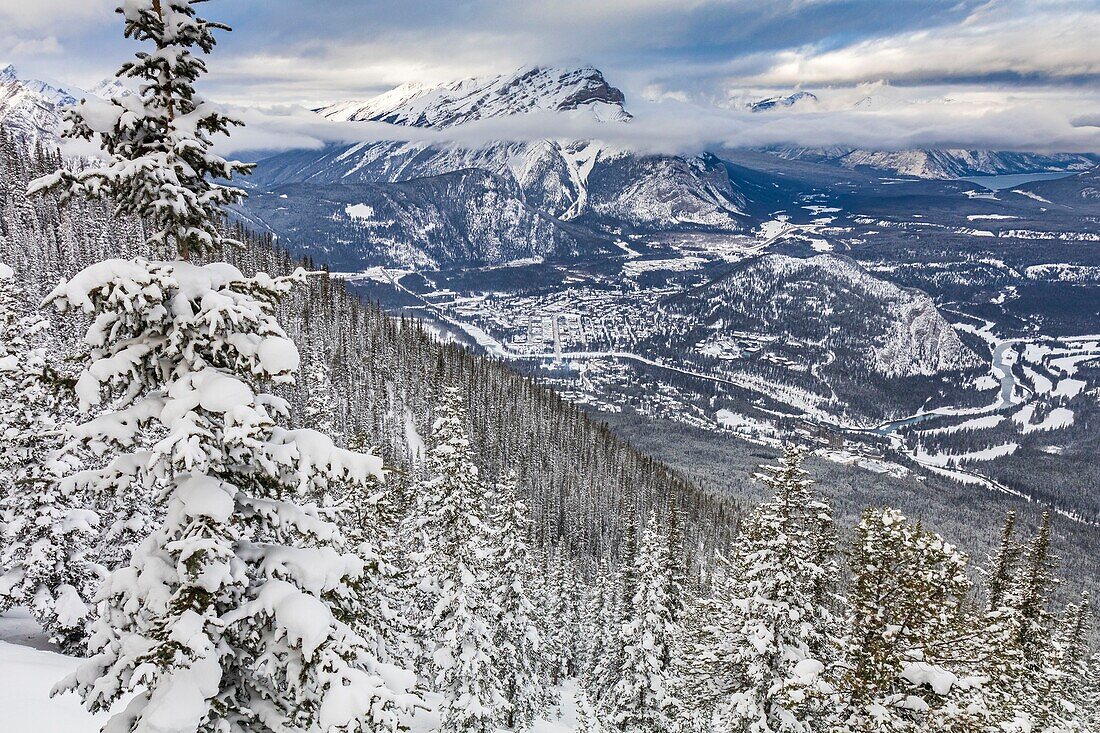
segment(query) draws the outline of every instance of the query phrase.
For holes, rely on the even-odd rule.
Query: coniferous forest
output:
[[[977,559],[890,507],[867,507],[855,527],[838,527],[796,444],[755,476],[771,497],[755,507],[701,490],[528,377],[432,337],[417,320],[392,318],[308,261],[295,262],[277,242],[226,221],[226,208],[246,194],[235,185],[250,167],[215,154],[212,143],[241,124],[207,104],[198,92],[223,26],[199,16],[206,6],[182,0],[125,3],[125,34],[145,48],[119,71],[141,94],[83,103],[70,113],[69,136],[98,144],[101,158],[75,158],[0,131],[0,612],[25,607],[63,652],[84,660],[55,690],[111,715],[106,731],[143,733],[436,730],[451,733],[536,730],[555,718],[584,733],[1088,732],[1100,730],[1100,664],[1088,594],[1063,604],[1049,511],[1035,534],[1021,535],[1009,513],[995,554]]]

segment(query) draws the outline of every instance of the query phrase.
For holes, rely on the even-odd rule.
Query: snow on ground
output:
[[[1054,396],[1072,398],[1080,394],[1087,384],[1084,381],[1072,378],[1060,379],[1052,394]]]
[[[726,428],[735,429],[742,428],[755,429],[760,427],[758,423],[745,416],[731,411],[727,409],[720,409],[715,414],[715,418],[719,425]]]
[[[820,453],[821,457],[832,462],[844,465],[855,466],[877,474],[888,474],[900,478],[907,476],[911,472],[908,468],[891,462],[870,457],[844,450],[828,450]]]
[[[980,220],[993,220],[1016,219],[1019,217],[1009,215],[997,214],[978,214],[974,215],[968,215],[967,219],[971,221]]]
[[[1056,407],[1038,423],[1032,423],[1035,407],[1029,404],[1013,415],[1013,420],[1022,426],[1022,432],[1026,434],[1034,432],[1060,429],[1072,425],[1075,417],[1073,411],[1064,407]]]
[[[1018,189],[1014,189],[1010,192],[1024,196],[1043,203],[1051,204],[1050,201],[1037,194],[1027,191]]]
[[[345,214],[351,218],[364,220],[372,218],[374,215],[374,211],[371,206],[364,204],[350,204],[345,206]]]
[[[342,279],[351,282],[371,281],[392,284],[395,278],[399,279],[412,271],[408,270],[388,270],[380,266],[374,266],[358,272],[329,272],[331,278],[338,279]]]
[[[99,733],[108,717],[105,713],[94,715],[85,710],[76,694],[68,694],[50,698],[50,692],[57,683],[76,668],[79,660],[52,650],[37,625],[23,609],[14,609],[0,617],[0,729],[6,733]],[[533,724],[532,733],[569,733],[576,728],[576,684],[570,681],[561,686],[561,704]],[[438,717],[434,710],[425,710],[413,715],[408,722],[410,733],[430,733],[438,729]],[[427,701],[433,709],[439,697],[429,696]]]
[[[50,694],[52,687],[75,669],[78,660],[56,652],[24,609],[13,609],[0,617],[0,712],[0,729],[14,733],[98,733],[107,716],[103,714],[94,716],[85,710],[77,696],[68,694],[51,699]]]
[[[630,247],[627,242],[620,239],[613,241],[616,246],[625,252],[627,256],[632,258],[641,256],[641,254]]]
[[[971,452],[957,454],[953,453],[929,454],[922,451],[917,451],[917,457],[920,462],[926,465],[932,465],[946,467],[952,462],[973,461],[987,461],[1014,454],[1018,447],[1018,443],[1009,443]]]
[[[16,733],[99,733],[107,715],[94,716],[85,710],[76,695],[66,695],[51,699],[49,693],[54,685],[75,669],[78,660],[61,654],[0,641],[0,710],[4,710],[2,729]]]
[[[410,454],[416,462],[423,457],[427,455],[424,441],[416,428],[413,415],[411,411],[406,408],[404,426],[405,430],[406,442]]]
[[[969,190],[964,192],[968,199],[981,199],[997,201],[999,200],[994,192],[985,190],[981,191],[973,190]]]
[[[1053,389],[1053,382],[1043,375],[1028,367],[1024,367],[1024,373],[1032,383],[1036,394],[1049,394]]]
[[[623,266],[623,273],[628,276],[636,276],[644,272],[661,271],[689,271],[699,269],[707,263],[703,258],[691,256],[676,258],[644,260],[632,259],[625,262]]]
[[[764,222],[759,229],[759,237],[765,239],[772,239],[795,228],[786,220],[781,220],[777,219]]]
[[[952,433],[964,430],[972,430],[987,429],[995,427],[1005,420],[1004,415],[996,414],[989,415],[969,420],[958,424],[942,428],[935,428],[922,431],[922,433],[933,434],[943,434]]]

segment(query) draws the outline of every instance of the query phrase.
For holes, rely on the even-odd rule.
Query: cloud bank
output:
[[[1100,111],[1100,4],[1093,0],[700,0],[491,0],[392,2],[380,0],[235,0],[205,4],[202,11],[236,27],[219,42],[206,89],[208,96],[241,107],[252,126],[231,147],[272,149],[434,134],[442,142],[471,145],[486,139],[599,138],[614,144],[649,150],[690,152],[718,145],[835,145],[883,148],[938,146],[1100,152],[1096,118]],[[624,92],[635,120],[627,125],[594,127],[590,121],[534,117],[480,123],[446,134],[319,122],[302,108],[342,99],[367,97],[406,81],[441,82],[465,76],[503,73],[529,63],[571,64],[583,61],[597,66]],[[14,61],[27,75],[64,80],[87,87],[109,74],[133,51],[133,44],[122,40],[113,0],[0,0],[0,60]],[[740,107],[744,101],[798,89],[814,91],[820,104],[784,114],[747,115]]]
[[[320,147],[328,144],[367,143],[384,141],[477,147],[496,141],[597,140],[610,147],[653,153],[692,154],[723,147],[830,146],[894,150],[929,147],[968,148],[1049,152],[1093,152],[1100,149],[1100,93],[1067,98],[1044,89],[1014,89],[1011,94],[993,92],[981,87],[967,90],[955,88],[945,97],[941,88],[899,90],[878,83],[822,94],[821,103],[800,109],[753,113],[740,108],[724,108],[668,98],[629,106],[635,118],[627,123],[600,122],[585,114],[537,113],[482,120],[443,130],[407,127],[374,122],[333,122],[298,106],[268,107],[235,107],[230,110],[244,120],[247,126],[221,147],[224,151],[238,153]]]

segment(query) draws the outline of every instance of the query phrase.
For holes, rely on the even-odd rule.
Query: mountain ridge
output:
[[[320,107],[312,110],[326,119],[341,121],[373,121],[391,124],[441,129],[483,119],[535,112],[587,112],[600,121],[628,121],[633,117],[623,106],[625,98],[621,90],[609,84],[600,71],[588,65],[575,68],[524,66],[512,73],[486,77],[473,77],[435,85],[407,83],[366,100],[349,100]]]

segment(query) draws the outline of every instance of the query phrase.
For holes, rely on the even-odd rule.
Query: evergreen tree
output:
[[[590,596],[589,603],[592,607],[590,624],[587,628],[588,638],[579,682],[589,703],[595,709],[613,682],[611,667],[609,660],[619,641],[622,618],[619,600],[619,578],[606,561],[600,563]],[[547,616],[544,622],[545,628],[553,625],[553,617]]]
[[[61,309],[80,308],[96,318],[87,338],[93,349],[76,388],[86,405],[100,405],[108,394],[121,394],[121,405],[77,426],[74,436],[84,444],[108,444],[121,453],[101,467],[71,474],[62,487],[114,496],[144,485],[157,486],[165,516],[159,528],[137,548],[129,565],[113,573],[105,588],[106,611],[97,622],[92,659],[67,684],[83,693],[92,709],[102,709],[140,684],[144,687],[121,715],[130,727],[176,726],[164,730],[276,730],[283,725],[357,726],[380,731],[396,725],[395,702],[402,690],[389,690],[385,679],[399,679],[376,662],[367,643],[343,622],[356,602],[366,570],[362,558],[338,552],[342,536],[310,506],[300,507],[282,497],[313,493],[322,484],[341,481],[367,485],[382,478],[380,459],[340,449],[319,432],[282,430],[273,421],[287,409],[284,401],[259,391],[259,380],[287,380],[297,365],[297,352],[271,316],[277,297],[300,278],[245,277],[229,265],[107,261],[85,270],[50,296]]]
[[[1017,515],[1015,511],[1008,511],[1002,529],[997,553],[992,557],[985,573],[988,606],[991,610],[1000,608],[1006,605],[1016,571],[1020,553],[1020,547],[1014,536]]]
[[[486,490],[472,455],[459,391],[448,388],[441,399],[433,429],[427,470],[429,477],[420,490],[421,504],[416,521],[421,544],[417,559],[421,567],[422,586],[432,600],[429,622],[434,689],[441,694],[441,732],[446,733],[490,733],[500,724],[509,706],[499,670],[496,623],[503,615],[495,603],[488,574],[491,566],[492,537],[485,519]]]
[[[577,582],[577,568],[566,547],[559,545],[554,547],[548,557],[549,569],[542,594],[543,608],[542,615],[546,622],[543,626],[546,633],[546,656],[550,682],[557,686],[578,673],[581,655],[578,632],[581,623],[580,592]]]
[[[733,639],[730,610],[734,605],[729,595],[737,586],[729,579],[730,571],[727,561],[718,556],[711,571],[713,595],[696,597],[685,613],[683,650],[679,662],[677,677],[679,684],[678,694],[684,714],[682,724],[686,733],[712,733],[717,723],[715,718],[719,705],[728,701],[733,694],[741,689],[741,668],[730,664],[736,658],[731,645]]]
[[[832,520],[828,505],[814,495],[812,482],[802,465],[806,452],[796,447],[788,447],[779,466],[765,468],[758,478],[773,491],[773,498],[761,506],[745,521],[729,580],[737,586],[729,595],[733,600],[724,611],[729,632],[720,662],[736,676],[737,689],[720,707],[719,716],[727,730],[761,733],[821,730],[825,728],[825,701],[821,673],[830,666],[834,654],[836,621],[830,608],[830,597],[838,575],[834,557]]]
[[[608,711],[608,727],[626,733],[667,733],[674,730],[679,714],[675,691],[677,684],[675,677],[676,664],[669,658],[681,631],[672,617],[667,570],[668,541],[659,528],[655,514],[651,513],[642,536],[635,564],[636,584],[631,606],[631,618],[622,628],[624,654],[620,677],[609,694]]]
[[[930,711],[951,701],[950,696],[966,687],[951,670],[944,668],[943,652],[959,634],[963,602],[970,588],[966,556],[938,536],[908,522],[900,512],[889,508],[865,510],[858,528],[851,563],[854,576],[851,583],[839,689],[841,705],[834,730],[855,733],[875,731],[916,731],[929,729]]]
[[[303,364],[306,389],[306,402],[302,412],[302,425],[332,436],[336,439],[340,437],[335,410],[337,399],[334,393],[330,368],[321,350],[315,346],[309,349]],[[310,338],[310,334],[306,333],[305,338]]]
[[[95,561],[93,549],[99,516],[82,505],[82,498],[61,487],[59,479],[69,468],[58,455],[64,442],[63,426],[58,423],[66,411],[67,386],[47,362],[43,338],[48,323],[29,308],[22,290],[14,282],[14,272],[0,262],[0,524],[0,613],[16,605],[26,606],[52,640],[69,653],[82,654],[87,636],[85,626],[92,597],[105,572]]]
[[[1057,621],[1050,609],[1051,598],[1057,583],[1055,572],[1058,562],[1051,549],[1051,517],[1049,511],[1044,511],[1035,537],[1020,549],[1013,575],[1004,594],[1004,615],[1014,634],[1009,650],[1020,660],[1020,670],[1003,680],[1012,687],[1005,695],[1007,710],[1003,716],[1010,721],[1011,730],[1027,730],[1045,721],[1057,724],[1063,720],[1052,679],[1061,675],[1056,666],[1059,655]]]
[[[1034,698],[1028,701],[1024,706],[1033,727],[1043,731],[1074,731],[1085,730],[1088,696],[1090,640],[1093,620],[1089,594],[1084,592],[1079,604],[1068,604],[1057,626],[1049,656],[1045,661],[1043,672],[1034,685]]]
[[[372,731],[395,730],[411,675],[379,663],[366,641],[344,621],[362,600],[364,559],[341,551],[342,536],[314,507],[290,500],[337,481],[364,485],[383,479],[381,459],[336,448],[329,437],[311,430],[286,430],[275,423],[289,410],[286,401],[261,391],[268,384],[290,383],[299,365],[299,353],[274,316],[277,303],[305,274],[274,278],[262,273],[248,278],[232,265],[109,259],[85,268],[47,297],[62,312],[81,311],[92,319],[84,341],[90,347],[75,387],[82,409],[98,408],[100,413],[71,430],[75,442],[109,458],[62,479],[61,490],[118,496],[155,489],[160,525],[106,581],[91,643],[93,655],[62,686],[80,692],[93,711],[130,697],[108,725],[117,730],[242,732],[310,728]],[[81,194],[110,196],[120,214],[149,217],[157,229],[148,244],[188,255],[221,246],[220,207],[240,194],[210,181],[248,168],[211,154],[211,136],[233,124],[195,96],[193,84],[206,66],[192,51],[210,52],[216,25],[195,16],[194,3],[181,0],[130,0],[123,7],[127,35],[155,46],[119,72],[142,82],[140,92],[102,105],[87,100],[72,115],[72,135],[100,141],[108,162],[74,171],[62,170],[33,184],[36,191],[58,189],[63,202]]]
[[[578,691],[577,700],[577,722],[574,733],[600,733],[600,726],[591,702],[583,689]]]
[[[1085,677],[1081,692],[1081,726],[1084,731],[1090,731],[1100,730],[1100,652],[1092,655],[1087,663]]]
[[[1044,665],[1053,635],[1053,617],[1049,608],[1050,598],[1057,584],[1055,573],[1058,562],[1051,549],[1051,515],[1049,509],[1043,513],[1037,534],[1025,549],[1024,556],[1012,589],[1010,602],[1019,620],[1019,646],[1028,664],[1037,669]]]
[[[634,618],[634,601],[638,586],[638,576],[639,560],[636,531],[632,524],[626,528],[618,569],[608,580],[601,622],[603,633],[598,646],[602,651],[596,653],[596,662],[591,670],[590,695],[602,720],[612,727],[608,719],[615,703],[614,691],[623,676],[629,640],[625,631]]]
[[[207,68],[201,54],[209,54],[216,43],[214,30],[230,30],[228,26],[198,17],[195,0],[127,0],[121,8],[125,36],[152,47],[121,67],[116,76],[133,81],[137,94],[118,94],[107,101],[89,96],[68,113],[68,136],[97,142],[107,156],[107,164],[60,170],[34,183],[31,190],[57,188],[63,205],[75,195],[105,196],[115,203],[117,215],[137,215],[153,223],[154,231],[148,239],[187,261],[192,253],[215,251],[223,245],[222,208],[243,198],[242,190],[214,182],[252,171],[253,165],[224,159],[212,152],[213,137],[243,123],[219,112],[196,92],[195,83]]]
[[[504,716],[504,725],[513,731],[530,728],[547,698],[547,679],[535,606],[530,597],[528,588],[533,566],[528,541],[530,526],[526,505],[516,497],[516,476],[512,475],[497,488],[492,516],[495,555],[492,569],[496,585],[494,603],[500,615],[496,622],[497,661],[504,699],[509,703]]]

